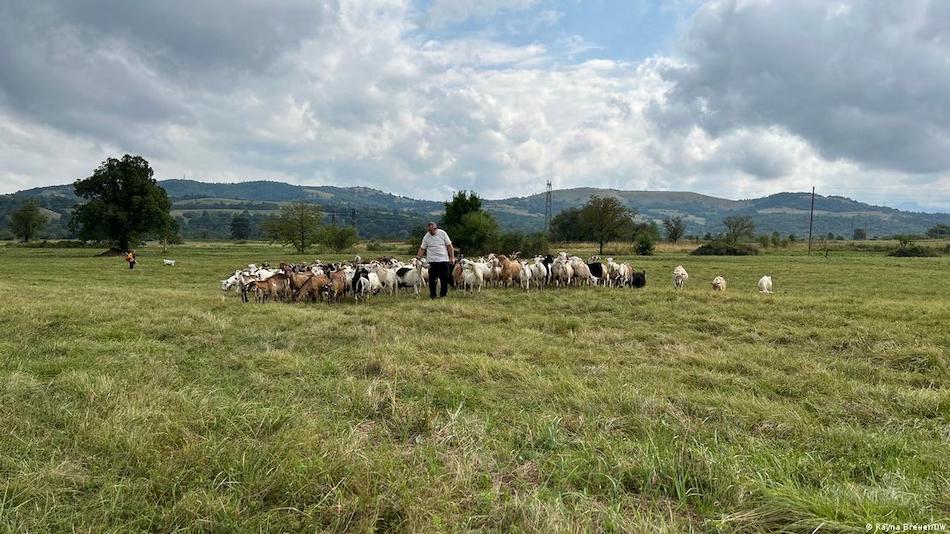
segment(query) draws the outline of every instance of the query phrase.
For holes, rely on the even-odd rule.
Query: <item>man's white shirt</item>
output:
[[[453,244],[445,231],[441,229],[437,229],[434,235],[427,232],[422,239],[421,247],[426,251],[426,259],[430,262],[449,262],[447,246]]]

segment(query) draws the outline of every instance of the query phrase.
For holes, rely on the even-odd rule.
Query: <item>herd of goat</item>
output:
[[[325,263],[318,260],[310,264],[282,264],[277,268],[250,264],[221,282],[221,289],[226,292],[237,287],[243,302],[248,302],[252,293],[258,302],[270,300],[340,302],[348,293],[358,302],[364,302],[371,294],[396,294],[401,289],[412,289],[416,295],[428,284],[428,263],[423,259],[414,259],[407,263],[388,257],[365,262],[358,255],[353,262]],[[515,254],[511,256],[493,254],[474,260],[463,258],[455,263],[452,273],[452,283],[458,290],[480,292],[483,287],[519,287],[523,290],[591,285],[643,288],[646,284],[646,271],[635,271],[629,264],[615,262],[612,257],[602,261],[596,255],[587,260],[561,252],[557,255],[536,256],[532,261],[522,260]],[[676,289],[684,288],[689,275],[680,264],[673,272],[673,284]],[[763,276],[758,283],[759,292],[772,293],[771,276]],[[713,290],[726,291],[726,280],[718,275],[712,283]]]

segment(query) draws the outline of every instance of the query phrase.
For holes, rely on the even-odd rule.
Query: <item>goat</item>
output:
[[[772,288],[772,279],[770,275],[764,275],[758,282],[758,288],[759,292],[765,294],[769,294],[773,293]]]
[[[329,279],[324,273],[319,273],[309,278],[300,288],[296,293],[294,299],[299,300],[309,296],[315,302],[318,300],[322,300],[328,291]]]
[[[633,272],[631,278],[631,285],[635,288],[641,288],[645,287],[646,283],[646,274],[645,270],[640,272]]]
[[[726,291],[726,280],[722,276],[718,276],[713,279],[712,284],[712,288],[716,291]]]
[[[569,261],[564,257],[559,256],[552,264],[552,274],[556,284],[559,286],[567,287],[571,285],[574,274],[574,270]]]
[[[426,271],[421,260],[415,259],[413,262],[413,267],[398,267],[395,272],[396,281],[399,288],[413,288],[415,295],[419,296],[419,290],[423,285],[423,276]]]
[[[499,281],[505,287],[516,281],[520,282],[521,278],[522,266],[520,262],[510,260],[506,255],[499,255],[497,258],[498,264],[501,270]]]
[[[584,285],[589,285],[596,280],[593,276],[589,266],[580,258],[576,256],[572,256],[569,261],[574,271],[574,276],[573,281],[576,286]]]
[[[685,287],[686,282],[688,279],[688,274],[682,265],[678,265],[673,272],[673,282],[674,288],[679,289]]]
[[[350,283],[356,303],[365,302],[369,295],[371,290],[371,282],[369,278],[369,272],[363,265],[357,264]],[[378,276],[377,278],[377,285],[378,283]]]
[[[479,268],[477,263],[467,259],[464,259],[460,261],[462,268],[462,290],[471,289],[480,293],[481,290],[484,283],[484,272]]]

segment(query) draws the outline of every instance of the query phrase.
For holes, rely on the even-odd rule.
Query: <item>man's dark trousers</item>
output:
[[[441,280],[440,297],[446,297],[451,276],[452,262],[429,262],[429,268],[428,279],[430,298],[435,300],[436,296],[436,281]]]

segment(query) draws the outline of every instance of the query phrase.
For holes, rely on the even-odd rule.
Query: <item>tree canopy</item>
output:
[[[623,230],[632,224],[634,213],[614,197],[601,197],[593,194],[581,210],[579,217],[581,224],[589,233],[590,237],[599,244],[599,252],[603,254],[605,242],[615,239],[623,235]]]
[[[319,206],[301,202],[297,202],[282,207],[279,215],[267,219],[262,225],[265,233],[271,241],[291,245],[301,254],[305,252],[307,248],[318,242],[321,237],[321,227],[322,213]]]
[[[342,252],[350,248],[359,242],[359,238],[355,228],[348,226],[326,226],[321,233],[321,243],[334,252]]]
[[[249,211],[245,210],[240,214],[234,215],[231,220],[230,227],[230,231],[232,239],[239,241],[247,240],[249,238],[251,229],[251,223]]]
[[[681,216],[665,217],[662,222],[667,234],[667,238],[671,243],[675,243],[685,235],[686,223]]]
[[[724,219],[723,223],[726,227],[726,231],[723,237],[724,241],[731,244],[735,244],[743,240],[748,240],[754,237],[755,224],[750,216],[729,216]]]
[[[48,218],[40,209],[38,202],[34,199],[29,199],[11,213],[10,218],[10,228],[16,237],[27,243],[35,238],[38,234],[48,222]]]
[[[109,240],[113,249],[122,251],[130,249],[130,244],[146,237],[162,235],[174,222],[170,213],[171,203],[166,193],[153,178],[154,173],[148,162],[140,156],[126,155],[121,159],[109,158],[98,167],[89,178],[77,180],[74,184],[75,194],[89,202],[74,207],[70,226],[83,240]]]
[[[581,208],[568,208],[558,213],[551,218],[550,225],[550,234],[552,240],[560,242],[576,242],[588,240],[588,235],[580,219]]]
[[[451,201],[445,203],[445,212],[442,222],[442,226],[449,235],[456,249],[467,255],[474,255],[486,253],[497,240],[500,233],[498,224],[494,217],[482,209],[482,202],[475,192],[459,191],[453,197]]]

